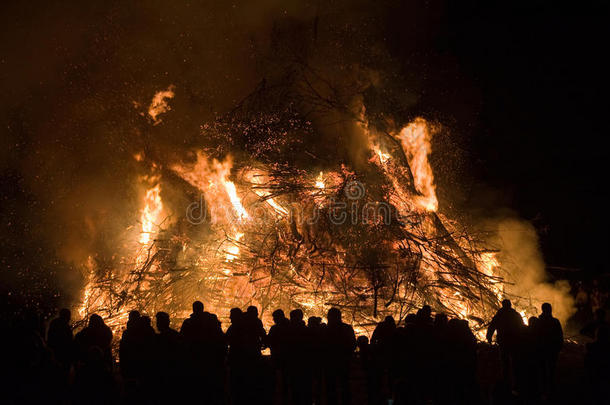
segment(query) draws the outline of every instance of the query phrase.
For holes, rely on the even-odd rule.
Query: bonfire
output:
[[[170,313],[176,323],[189,315],[190,302],[199,299],[225,322],[231,307],[258,306],[268,327],[272,310],[301,308],[307,316],[323,316],[330,307],[338,307],[360,333],[370,332],[377,321],[390,314],[399,320],[425,304],[452,317],[468,319],[475,330],[482,330],[505,296],[505,278],[495,249],[484,239],[486,235],[440,213],[431,164],[431,141],[440,126],[417,117],[400,126],[389,120],[382,125],[371,123],[361,102],[344,106],[329,101],[319,89],[299,90],[299,94],[313,94],[308,113],[303,113],[303,100],[284,94],[279,97],[263,83],[234,110],[201,127],[202,147],[175,161],[158,161],[150,150],[133,153],[147,175],[137,179],[143,190],[139,223],[127,229],[121,259],[105,265],[91,257],[86,268],[87,280],[79,312],[83,318],[98,312],[116,332],[125,325],[128,311],[135,308],[150,315],[162,310]],[[314,123],[323,111],[333,111],[359,142],[357,156],[350,159],[318,154],[312,144],[325,141]],[[172,87],[156,94],[149,108],[149,125],[162,125],[161,116],[170,114],[169,105],[176,89]],[[171,204],[164,201],[171,194]]]

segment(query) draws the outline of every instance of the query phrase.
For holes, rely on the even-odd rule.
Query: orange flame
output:
[[[175,165],[171,168],[186,181],[203,192],[206,197],[207,208],[209,209],[212,216],[211,221],[217,223],[230,224],[235,215],[239,222],[250,217],[237,193],[237,189],[234,183],[228,179],[232,168],[232,160],[230,156],[221,162],[215,159],[210,160],[200,151],[197,155],[197,161],[192,165]],[[232,212],[227,210],[226,207],[232,207]]]
[[[171,99],[175,96],[174,90],[176,86],[170,85],[166,90],[160,91],[155,94],[152,100],[148,110],[148,114],[154,122],[154,125],[161,123],[161,119],[158,118],[159,115],[167,112],[171,110],[171,108],[167,102],[167,99]]]
[[[161,189],[159,182],[156,185],[146,191],[145,200],[145,206],[142,211],[141,220],[142,225],[141,230],[140,243],[146,246],[150,244],[152,233],[153,235],[154,228],[160,220],[161,214],[163,210],[163,206],[160,195]]]
[[[398,136],[401,142],[409,163],[414,179],[414,185],[416,189],[423,196],[417,196],[416,200],[423,209],[435,212],[438,208],[438,202],[435,189],[433,172],[427,157],[431,154],[430,132],[427,122],[421,118],[417,118],[401,130]]]

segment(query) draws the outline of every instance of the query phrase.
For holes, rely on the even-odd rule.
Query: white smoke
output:
[[[511,218],[502,220],[497,223],[497,230],[500,244],[502,248],[500,255],[500,261],[507,272],[506,276],[509,282],[505,289],[507,293],[521,298],[514,298],[516,306],[525,309],[528,316],[537,315],[541,312],[540,305],[546,301],[552,305],[554,316],[558,318],[564,326],[569,317],[575,312],[574,300],[569,292],[570,288],[568,282],[563,280],[553,282],[548,279],[543,258],[539,248],[538,236],[533,226],[528,222]]]

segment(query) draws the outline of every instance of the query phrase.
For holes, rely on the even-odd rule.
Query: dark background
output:
[[[569,3],[533,1],[502,2],[474,1],[400,1],[307,3],[307,10],[322,10],[318,22],[313,15],[300,15],[298,2],[269,1],[208,5],[171,2],[3,2],[0,71],[2,133],[0,151],[2,296],[6,298],[18,289],[31,302],[59,297],[83,282],[66,275],[79,274],[61,250],[86,257],[87,250],[99,249],[105,238],[91,238],[101,223],[110,235],[114,229],[103,221],[124,208],[129,195],[128,177],[119,175],[130,170],[133,139],[143,143],[134,120],[133,99],[147,103],[153,93],[173,83],[191,87],[187,102],[175,99],[175,111],[180,111],[180,102],[198,106],[184,112],[176,130],[194,134],[214,105],[221,110],[234,103],[257,83],[260,67],[253,62],[254,44],[264,44],[270,32],[288,31],[289,35],[302,35],[292,25],[335,24],[365,38],[370,29],[373,46],[382,43],[400,83],[408,83],[412,102],[406,115],[422,115],[445,125],[461,169],[448,176],[435,167],[442,197],[443,179],[458,175],[453,187],[463,190],[455,205],[483,217],[501,215],[509,211],[535,224],[547,266],[580,269],[568,276],[583,279],[608,274],[605,260],[608,238],[605,193],[606,182],[607,72],[608,5],[600,0]],[[191,141],[160,134],[158,142],[187,144]]]
[[[608,59],[606,55],[608,32],[608,4],[600,1],[566,2],[527,1],[507,2],[461,1],[420,5],[429,16],[419,28],[421,45],[414,54],[427,66],[417,73],[424,81],[421,86],[422,96],[417,107],[430,116],[440,116],[457,133],[468,160],[468,172],[463,180],[469,192],[464,205],[488,215],[507,207],[534,224],[539,234],[543,253],[548,266],[583,270],[580,272],[561,272],[563,277],[580,278],[595,277],[608,271],[605,254],[608,244],[608,216],[604,214],[608,151],[606,146],[607,120]],[[395,30],[390,41],[395,52],[402,56],[405,72],[412,71],[413,50],[402,45],[412,33],[399,24],[402,16],[399,11],[389,18]]]
[[[483,2],[457,2],[450,9],[450,47],[481,92],[480,124],[473,133],[472,146],[477,162],[477,178],[491,187],[501,190],[505,200],[525,218],[532,220],[539,232],[547,265],[579,268],[594,274],[608,271],[605,254],[608,244],[608,217],[603,214],[606,204],[604,188],[606,183],[608,152],[605,140],[607,136],[607,92],[608,58],[604,55],[608,36],[608,4],[601,2],[569,3],[532,1],[528,2],[503,2],[496,6]]]

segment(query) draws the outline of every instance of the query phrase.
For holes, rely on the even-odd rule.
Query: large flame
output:
[[[399,132],[398,137],[402,144],[408,160],[414,179],[414,185],[416,189],[422,195],[416,197],[416,201],[424,208],[430,211],[437,211],[438,205],[434,183],[434,178],[431,166],[428,159],[431,152],[430,131],[428,123],[423,118],[418,118],[406,126]]]

